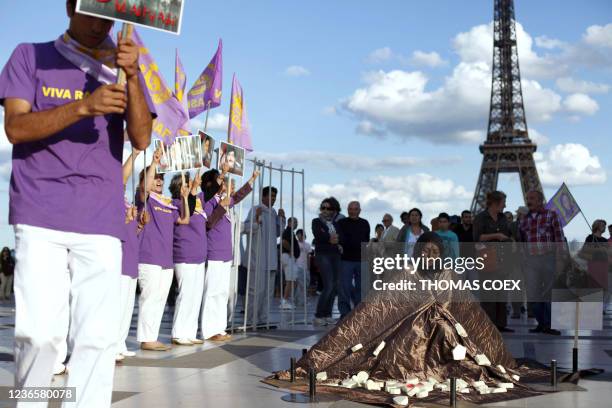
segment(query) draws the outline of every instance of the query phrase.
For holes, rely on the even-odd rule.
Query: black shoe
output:
[[[500,332],[513,333],[514,331],[515,330],[505,327],[497,327]]]
[[[541,331],[545,334],[558,336],[561,335],[560,331],[553,329],[549,328],[545,328]]]
[[[539,333],[544,331],[544,327],[540,325],[538,325],[538,326],[532,329],[529,329],[529,332],[532,333]]]

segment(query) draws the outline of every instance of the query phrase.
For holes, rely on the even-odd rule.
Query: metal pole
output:
[[[245,248],[247,251],[247,265],[246,288],[244,302],[244,311],[243,332],[246,332],[246,330],[248,315],[250,276],[251,268],[252,249],[253,231],[253,227],[255,212],[255,185],[252,192],[251,207],[250,214],[249,237]],[[255,157],[254,169],[258,168],[257,167],[257,162]]]
[[[272,216],[273,214],[273,209],[270,200],[272,192],[269,190],[268,200],[269,222],[268,230],[266,234],[265,233],[267,240],[265,245],[266,251],[266,280],[267,288],[266,286],[267,302],[266,325],[266,329],[270,330],[270,307],[271,299],[270,299],[273,294],[270,293],[271,269],[270,271],[271,257],[274,252],[276,248],[270,248],[270,235],[272,232],[272,224],[274,220]],[[271,189],[272,183],[272,164],[270,161],[269,166],[269,186]],[[274,281],[272,284],[272,292],[274,289]],[[276,236],[276,230],[275,233]]]
[[[579,308],[580,302],[577,301],[576,303],[575,321],[574,340],[572,361],[573,363],[573,373],[578,373],[578,347],[579,325]]]
[[[132,145],[131,150],[131,163],[132,167],[131,172],[131,177],[132,197],[133,198],[132,202],[135,207],[135,200],[135,151]]]
[[[303,274],[304,274],[304,325],[308,324],[307,323],[308,309],[307,286],[307,278],[310,273],[308,266],[308,255],[307,253],[306,263]],[[304,169],[302,169],[302,222],[304,234],[304,237],[306,237],[306,231],[305,210],[305,176]],[[306,243],[306,238],[304,239]]]
[[[295,277],[294,271],[295,267],[295,261],[294,253],[295,249],[294,247],[295,227],[292,221],[291,228],[291,252],[290,256],[292,261],[290,264],[291,272],[291,276]],[[291,218],[294,219],[294,213],[295,177],[295,170],[293,167],[291,170]],[[293,307],[291,310],[291,326],[295,326],[295,287],[298,279],[294,279],[293,283],[291,286],[291,300],[293,303]]]
[[[241,260],[240,244],[241,238],[242,200],[239,205],[238,216],[233,212],[232,222],[233,224],[233,246],[234,252],[232,270],[232,274],[234,278],[234,283],[232,299],[231,305],[232,304],[230,316],[230,322],[231,332],[234,333],[234,320],[237,303],[239,274],[238,273],[239,267]],[[244,180],[244,176],[241,176],[241,186]]]
[[[284,281],[283,277],[285,272],[282,267],[282,261],[278,266],[279,279],[280,291],[280,305],[282,305],[284,301]],[[283,170],[283,166],[281,163],[280,168],[280,190],[279,188],[280,198],[279,209],[283,209],[283,183],[284,175]],[[282,233],[281,231],[280,246],[280,259],[282,259],[283,245]],[[284,319],[284,310],[279,305],[279,309],[281,321],[282,323]]]
[[[261,278],[260,265],[261,242],[263,238],[263,233],[262,231],[263,221],[262,224],[258,226],[257,235],[256,253],[256,257],[255,292],[253,310],[253,314],[252,325],[254,330],[257,330],[258,323],[259,303],[258,285]],[[259,192],[260,208],[263,204],[262,194],[263,186],[263,179],[265,171],[265,160],[262,164],[262,175],[260,179],[259,188]],[[265,275],[264,278],[264,284],[265,282]]]
[[[206,115],[205,120],[204,129],[204,133],[206,133],[207,129],[209,115],[211,102],[210,99],[207,103]]]

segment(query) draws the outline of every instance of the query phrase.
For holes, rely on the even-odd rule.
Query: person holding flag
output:
[[[121,270],[121,240],[125,238],[123,191],[121,164],[125,124],[130,143],[138,149],[145,149],[149,143],[154,114],[142,89],[138,66],[138,49],[130,39],[119,36],[116,44],[111,37],[112,21],[75,13],[75,0],[67,0],[65,6],[70,23],[67,31],[51,42],[18,45],[0,74],[0,102],[5,108],[5,131],[13,149],[12,171],[10,187],[9,222],[14,226],[16,247],[15,292],[15,388],[50,386],[59,344],[65,340],[65,332],[57,322],[69,307],[72,348],[67,386],[76,388],[76,407],[110,406],[119,310],[119,282]],[[118,69],[125,71],[127,82],[123,85],[116,84]],[[63,274],[70,272],[70,285],[63,285]]]
[[[206,205],[211,203],[215,213],[218,209],[224,214],[208,231],[208,255],[208,264],[206,272],[202,305],[201,324],[203,338],[215,341],[225,341],[232,337],[225,332],[227,322],[227,307],[229,295],[232,261],[233,257],[232,222],[230,214],[230,210],[251,192],[255,181],[259,175],[258,170],[254,171],[251,177],[239,190],[234,193],[232,185],[226,186],[225,181],[217,189],[219,174],[218,170],[213,169],[206,172],[202,177],[202,184],[207,192],[215,195]],[[228,168],[223,168],[225,173]]]
[[[162,317],[173,275],[173,250],[174,224],[188,225],[190,221],[187,198],[189,194],[189,187],[183,183],[180,188],[180,206],[175,206],[171,198],[163,196],[164,174],[156,174],[156,168],[160,162],[162,154],[162,147],[155,151],[151,165],[147,168],[142,170],[135,200],[140,213],[141,222],[144,226],[141,233],[138,272],[138,278],[141,291],[139,299],[139,310],[137,330],[137,339],[141,344],[141,350],[166,351],[170,348],[157,340]],[[146,198],[144,192],[150,192]]]

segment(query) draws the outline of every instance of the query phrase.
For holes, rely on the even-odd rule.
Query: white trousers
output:
[[[121,244],[118,239],[110,236],[64,232],[24,225],[15,225],[16,258],[15,281],[14,287],[16,307],[15,326],[15,387],[49,387],[52,380],[52,371],[62,343],[66,341],[66,328],[62,320],[68,309],[70,314],[70,336],[72,347],[72,353],[68,368],[67,387],[76,387],[76,403],[64,403],[65,407],[110,407],[112,394],[116,335],[118,328],[119,280],[121,268]],[[67,267],[70,273],[70,287],[63,284]],[[19,406],[46,406],[46,403],[35,404],[27,403]]]
[[[63,327],[65,335],[64,341],[58,345],[58,352],[56,360],[54,366],[54,371],[59,370],[59,366],[65,362],[67,357],[68,351],[69,334],[70,320],[70,311],[67,307],[63,312],[62,316],[58,318],[56,325]],[[71,283],[70,271],[67,269],[62,277],[64,287],[60,290],[69,292]]]
[[[152,342],[157,341],[162,318],[173,276],[172,269],[164,269],[160,266],[147,264],[139,264],[138,269],[139,274],[138,279],[141,290],[139,301],[139,309],[137,329],[137,342]]]
[[[195,339],[197,334],[198,322],[204,289],[205,264],[189,264],[181,263],[175,265],[175,271],[178,287],[178,295],[176,299],[174,313],[172,333],[172,338],[183,339]]]
[[[207,339],[217,334],[225,334],[225,330],[227,326],[227,307],[229,296],[229,292],[231,268],[232,262],[216,261],[209,261],[205,277],[202,307],[201,324],[203,338]]]
[[[134,309],[137,279],[125,275],[121,275],[120,280],[120,300],[119,323],[119,328],[116,349],[117,354],[122,353],[127,351],[126,341],[129,334],[129,330],[131,326],[132,317]]]

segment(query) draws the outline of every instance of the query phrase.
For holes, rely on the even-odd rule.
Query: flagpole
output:
[[[206,133],[207,129],[209,114],[211,102],[210,99],[207,103],[206,115],[204,129],[204,133]]]

